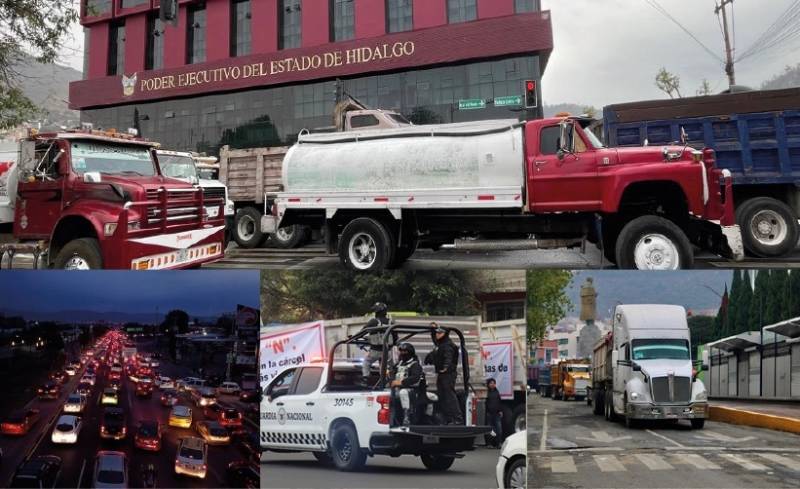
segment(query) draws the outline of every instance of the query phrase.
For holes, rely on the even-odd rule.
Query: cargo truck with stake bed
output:
[[[96,269],[100,268],[150,270],[193,267],[223,257],[224,198],[206,197],[202,188],[164,176],[159,167],[156,152],[158,144],[113,131],[97,131],[88,126],[83,129],[40,134],[34,131],[20,141],[15,160],[3,176],[0,206],[0,224],[11,225],[11,234],[3,237],[0,252],[11,264],[15,253],[30,253],[34,255],[34,266],[70,269]]]
[[[648,144],[658,146],[681,140],[684,133],[688,146],[698,149],[711,148],[716,154],[718,167],[731,173],[733,180],[733,198],[736,208],[736,218],[742,232],[744,246],[749,255],[768,258],[784,256],[795,250],[800,236],[800,188],[800,87],[782,90],[753,91],[669,100],[657,100],[613,105],[605,108],[603,124],[605,140],[609,146],[617,148],[635,147]]]
[[[508,250],[577,247],[589,242],[597,243],[608,258],[622,268],[655,269],[692,268],[693,245],[736,260],[742,259],[741,234],[734,220],[731,175],[716,168],[713,150],[699,151],[682,147],[606,149],[592,133],[583,129],[590,121],[581,118],[564,117],[524,122],[508,120],[425,126],[405,125],[393,128],[302,135],[282,160],[282,191],[266,205],[260,232],[269,233],[299,225],[321,232],[330,254],[337,254],[345,267],[361,272],[398,267],[419,248],[468,250]]]
[[[623,418],[626,426],[632,427],[641,420],[689,420],[693,429],[701,429],[708,414],[708,396],[704,383],[697,378],[697,372],[692,366],[690,336],[685,310],[682,306],[666,305],[618,305],[614,311],[612,331],[606,335],[594,346],[592,361],[592,385],[591,392],[595,414],[603,414],[607,420],[614,421],[619,417]]]

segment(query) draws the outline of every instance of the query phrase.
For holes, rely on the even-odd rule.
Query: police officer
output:
[[[425,392],[425,379],[423,370],[415,351],[414,347],[409,343],[403,343],[398,346],[399,358],[399,362],[391,367],[389,377],[391,381],[390,385],[400,402],[402,410],[402,422],[403,426],[409,426],[414,418],[415,414],[415,407],[419,395]]]
[[[381,359],[383,347],[383,336],[385,329],[379,326],[388,326],[390,323],[388,316],[388,307],[385,303],[377,302],[372,307],[372,311],[376,315],[367,322],[362,331],[368,329],[375,328],[368,336],[369,349],[362,364],[362,373],[365,380],[369,378],[371,367],[375,362]]]
[[[440,405],[446,424],[464,424],[455,389],[459,351],[459,349],[449,337],[448,331],[435,322],[431,322],[433,330],[434,349],[426,357],[426,364],[433,364],[437,373],[437,393],[439,397]]]

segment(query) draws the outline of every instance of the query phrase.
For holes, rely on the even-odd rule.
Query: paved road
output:
[[[186,436],[198,436],[193,430],[167,427],[169,409],[161,406],[159,389],[154,390],[152,398],[138,398],[134,396],[135,385],[129,380],[124,380],[120,390],[119,405],[126,412],[128,435],[125,440],[118,442],[100,439],[99,432],[103,408],[100,404],[100,395],[107,383],[108,366],[102,366],[97,371],[97,379],[86,409],[82,415],[83,425],[77,445],[57,445],[50,442],[53,427],[68,394],[74,391],[85,368],[68,380],[58,400],[33,400],[31,406],[42,410],[42,416],[33,430],[21,438],[3,437],[0,442],[6,456],[0,472],[0,487],[7,487],[14,470],[20,461],[28,455],[56,455],[62,458],[62,469],[56,487],[92,487],[94,457],[99,450],[116,450],[125,452],[128,456],[130,487],[142,487],[140,468],[144,464],[153,463],[157,470],[157,487],[221,487],[226,485],[226,467],[229,462],[244,458],[236,445],[224,446],[210,446],[208,454],[209,468],[206,478],[202,480],[174,475],[174,459],[179,439]],[[166,430],[162,439],[162,449],[158,452],[146,452],[133,447],[133,434],[139,421],[146,419],[159,420]],[[160,374],[173,377],[184,376],[185,367],[171,365],[163,359],[159,368]],[[241,408],[246,408],[234,396],[224,396],[218,401],[224,405]],[[202,409],[192,408],[195,421],[204,419]],[[188,397],[184,396],[179,403],[191,406]],[[247,428],[255,431],[255,424],[250,422]],[[139,351],[143,351],[142,344],[137,344]]]
[[[627,430],[622,423],[609,423],[600,416],[595,416],[585,402],[565,402],[533,396],[529,397],[528,420],[529,488],[557,487],[562,488],[743,488],[748,487],[767,488],[800,487],[800,436],[780,432],[707,421],[703,430],[692,430],[688,422],[670,423],[648,423],[637,429]]]
[[[261,488],[301,487],[310,489],[407,488],[434,488],[487,489],[496,487],[495,470],[499,455],[499,450],[480,447],[472,452],[467,452],[464,458],[456,461],[448,471],[441,473],[434,473],[427,470],[418,458],[410,456],[395,458],[380,456],[368,459],[363,471],[352,473],[339,472],[334,469],[321,466],[311,454],[283,454],[268,452],[262,456],[261,475]]]

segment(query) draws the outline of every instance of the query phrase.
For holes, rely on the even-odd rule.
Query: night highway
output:
[[[187,386],[183,389],[176,389],[178,405],[189,406],[192,411],[192,428],[168,426],[171,408],[162,404],[158,378],[164,376],[174,380],[197,376],[186,367],[171,363],[166,354],[160,354],[153,339],[133,341],[120,332],[111,330],[93,346],[80,353],[74,352],[68,355],[67,366],[75,361],[75,374],[67,376],[56,399],[33,398],[23,410],[39,410],[39,418],[25,435],[3,435],[0,441],[4,456],[0,468],[0,486],[11,486],[15,471],[22,461],[46,455],[55,455],[62,460],[60,471],[52,483],[57,487],[95,487],[95,458],[100,451],[124,452],[127,460],[127,487],[224,487],[233,485],[243,487],[244,482],[229,479],[228,467],[231,462],[253,460],[243,441],[256,430],[254,404],[241,402],[238,395],[218,393],[216,388]],[[241,428],[232,422],[223,428],[231,433],[229,445],[207,445],[206,464],[200,458],[194,461],[206,473],[204,478],[175,474],[176,455],[181,439],[188,437],[204,438],[197,432],[197,422],[208,421],[203,407],[196,407],[190,391],[202,389],[208,397],[216,396],[216,403],[223,408],[235,408],[241,415]],[[51,441],[51,436],[69,395],[77,392],[80,386],[87,390],[86,403],[81,413],[69,413],[82,417],[82,426],[75,444],[56,444]],[[141,421],[158,421],[162,433],[158,451],[147,451],[135,446],[134,439]],[[126,422],[124,438],[117,440],[100,437],[104,414],[110,408],[121,408]],[[113,389],[112,379],[119,375],[116,406],[112,405],[115,395],[111,392],[103,396],[105,389]],[[96,381],[92,387],[87,384],[93,370]],[[11,413],[0,413],[5,421]],[[142,395],[136,395],[138,384]],[[234,410],[222,410],[237,415]]]

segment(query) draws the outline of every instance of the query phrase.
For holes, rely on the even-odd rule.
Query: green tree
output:
[[[772,324],[781,320],[784,308],[783,303],[785,296],[784,290],[788,276],[787,270],[783,269],[781,270],[773,270],[769,272],[769,278],[767,282],[767,292],[765,298],[765,302],[764,325]]]
[[[222,315],[217,318],[215,326],[224,330],[227,335],[233,334],[232,333],[234,325],[234,318],[230,315]]]
[[[526,277],[527,293],[526,313],[527,323],[527,338],[529,345],[543,338],[547,327],[554,325],[566,316],[572,307],[571,303],[566,293],[566,289],[572,279],[572,275],[569,271],[561,270],[529,270]]]
[[[730,300],[727,315],[727,320],[721,333],[721,337],[726,337],[736,333],[736,322],[740,308],[740,299],[743,289],[743,282],[741,274],[739,270],[735,270],[733,276],[730,292]]]
[[[665,67],[662,67],[656,75],[655,82],[656,86],[662,91],[669,95],[671,99],[678,98],[682,98],[682,95],[680,91],[680,77],[667,71]]]
[[[800,274],[797,270],[792,273],[790,272],[787,287],[787,309],[788,311],[787,318],[791,318],[800,316]]]
[[[749,331],[753,329],[750,323],[750,311],[752,307],[753,295],[753,291],[750,279],[749,272],[743,271],[741,289],[737,302],[736,316],[734,320],[734,332],[739,333]]]
[[[16,126],[36,115],[38,111],[32,101],[26,97],[22,89],[22,84],[29,81],[22,80],[16,68],[32,59],[45,64],[53,62],[63,50],[68,37],[69,29],[78,17],[74,0],[0,0],[0,130]]]
[[[756,276],[753,294],[752,306],[750,310],[750,324],[753,329],[758,329],[770,323],[765,322],[766,318],[766,307],[767,297],[769,293],[768,289],[769,275],[769,271],[759,271]]]
[[[699,96],[705,96],[712,95],[712,89],[710,83],[707,79],[703,79],[702,83],[700,87],[697,91],[696,94]]]
[[[184,334],[188,332],[189,316],[184,310],[172,310],[166,315],[164,320],[161,325],[162,331],[168,334]]]
[[[691,343],[692,347],[696,349],[697,346],[708,343],[718,338],[716,337],[715,324],[715,316],[691,316],[687,319],[690,332]]]

